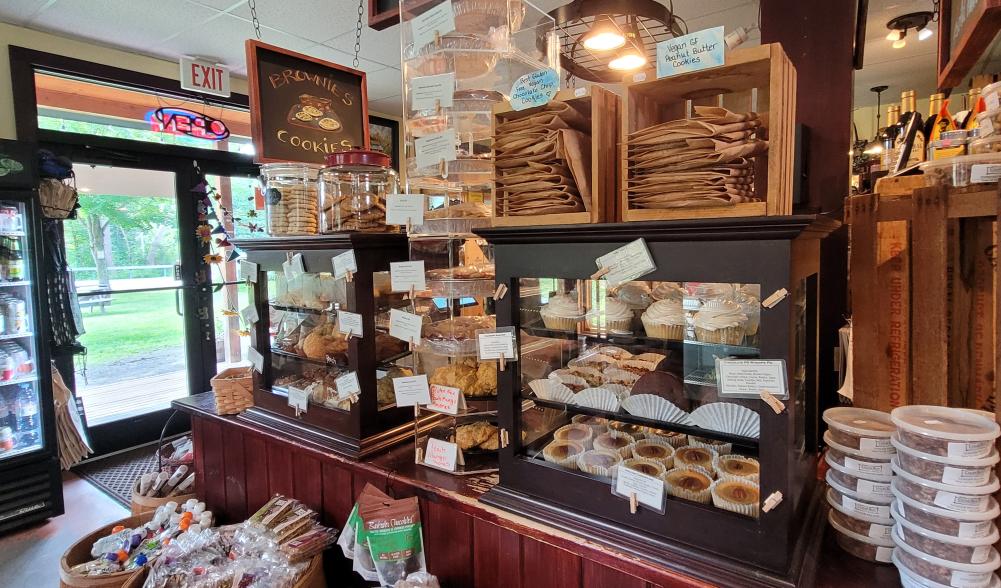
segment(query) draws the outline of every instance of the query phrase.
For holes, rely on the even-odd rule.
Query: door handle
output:
[[[183,311],[181,305],[180,293],[181,289],[175,289],[175,309],[178,316],[184,316]]]

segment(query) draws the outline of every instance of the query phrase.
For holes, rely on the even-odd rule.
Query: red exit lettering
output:
[[[222,90],[222,83],[224,72],[221,68],[216,68],[196,63],[191,63],[191,79],[193,85],[204,89],[217,91]]]

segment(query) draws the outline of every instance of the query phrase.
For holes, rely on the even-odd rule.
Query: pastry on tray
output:
[[[458,358],[453,363],[435,369],[429,379],[429,384],[459,388],[465,397],[476,397],[495,396],[497,392],[497,365],[492,362],[479,362],[474,358]]]
[[[492,450],[496,450],[499,445],[499,439],[498,428],[494,425],[486,421],[479,421],[472,423],[466,424],[456,427],[455,434],[456,442],[461,450],[466,451],[473,449]]]
[[[666,472],[663,477],[667,492],[673,496],[705,504],[709,503],[711,498],[710,491],[713,481],[706,472],[698,468],[677,467]]]
[[[723,479],[715,482],[711,489],[713,503],[716,507],[757,518],[759,511],[759,487],[757,483],[751,480],[743,479]]]

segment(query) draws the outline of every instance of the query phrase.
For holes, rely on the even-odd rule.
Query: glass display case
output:
[[[362,458],[413,436],[424,424],[414,422],[414,409],[396,407],[392,378],[413,375],[407,344],[387,334],[389,309],[407,307],[403,294],[390,292],[389,263],[407,260],[407,239],[401,234],[343,233],[334,235],[291,239],[240,240],[234,244],[245,252],[247,261],[258,264],[257,282],[252,285],[258,320],[249,326],[252,346],[264,357],[262,374],[255,371],[255,405],[240,417],[283,431],[291,431],[351,457]],[[352,252],[356,271],[334,278],[334,257]],[[308,396],[306,410],[293,408],[289,403],[300,395]],[[360,337],[353,329],[360,323]],[[349,375],[356,374],[356,384]]]
[[[749,573],[766,586],[798,581],[806,544],[815,542],[821,523],[815,471],[818,451],[816,370],[820,240],[838,223],[812,215],[564,227],[558,232],[539,227],[478,230],[494,247],[498,283],[510,289],[496,304],[498,325],[515,327],[521,359],[499,377],[499,421],[505,443],[500,452],[500,484],[483,497],[486,502],[553,524],[716,582],[736,582]],[[719,384],[720,360],[776,360],[783,385],[761,390],[780,400],[778,413],[755,392],[748,396],[747,374],[740,371],[741,386]],[[612,285],[599,275],[596,259],[638,239],[644,240],[656,268],[632,281]],[[622,493],[625,470],[642,473],[655,502],[636,502],[637,492]]]

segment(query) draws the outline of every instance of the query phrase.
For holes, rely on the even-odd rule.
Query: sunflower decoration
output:
[[[221,311],[223,316],[226,317],[234,317],[239,316],[239,312],[234,309],[226,308]]]
[[[249,337],[251,332],[247,329],[242,329],[238,331],[238,335],[242,337]]]
[[[213,228],[207,224],[202,224],[197,226],[196,231],[196,236],[200,239],[203,244],[209,244],[212,240],[212,232]]]
[[[223,263],[223,257],[218,254],[214,254],[210,253],[203,256],[203,261],[207,264],[218,264]]]

